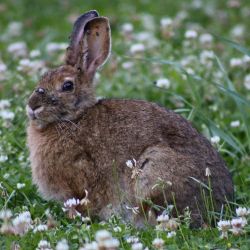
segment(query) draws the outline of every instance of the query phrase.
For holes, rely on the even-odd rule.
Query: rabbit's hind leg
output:
[[[194,221],[200,221],[202,217],[195,204],[194,197],[199,196],[200,190],[198,186],[190,182],[189,178],[192,174],[196,175],[198,170],[191,157],[183,155],[176,151],[166,145],[159,144],[148,148],[141,154],[136,166],[140,169],[140,172],[136,179],[134,190],[135,197],[140,204],[149,204],[148,211],[150,207],[158,214],[169,205],[175,205],[175,211],[182,213],[184,209],[188,206],[192,211]],[[200,218],[196,218],[198,213]]]
[[[142,199],[146,200],[161,195],[166,197],[164,198],[169,200],[172,188],[172,184],[175,180],[174,172],[178,164],[177,160],[178,156],[176,152],[170,148],[163,145],[154,145],[156,146],[149,147],[143,152],[137,162],[137,166],[139,170],[139,174],[136,178],[135,187],[134,193],[135,193],[137,199]],[[167,190],[171,191],[164,194],[162,193]]]

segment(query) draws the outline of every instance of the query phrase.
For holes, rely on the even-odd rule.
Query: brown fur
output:
[[[90,213],[106,219],[113,213],[122,215],[125,220],[141,225],[144,220],[143,212],[135,216],[125,206],[150,208],[142,203],[148,199],[161,206],[166,206],[164,195],[168,203],[173,203],[173,196],[180,213],[188,205],[192,211],[193,223],[198,226],[202,223],[202,215],[204,207],[200,192],[200,186],[192,177],[207,184],[205,169],[210,168],[212,174],[211,178],[216,209],[219,210],[226,198],[232,198],[233,188],[231,177],[225,164],[216,151],[207,140],[194,129],[188,121],[171,111],[152,103],[136,100],[106,100],[96,101],[91,80],[95,71],[106,59],[108,55],[107,48],[110,48],[109,39],[109,27],[106,19],[102,18],[98,19],[92,17],[93,23],[98,23],[102,27],[96,39],[100,38],[102,42],[97,42],[93,44],[98,47],[98,53],[92,53],[93,49],[87,39],[82,38],[84,42],[83,48],[89,48],[91,61],[83,61],[79,66],[80,58],[72,65],[72,56],[69,64],[60,67],[47,73],[41,80],[38,87],[46,90],[44,94],[34,92],[31,96],[28,103],[28,112],[34,112],[36,117],[31,116],[28,132],[28,142],[32,167],[33,180],[37,185],[41,193],[45,198],[63,201],[73,197],[81,199],[85,196],[85,188],[89,193],[90,204],[88,208]],[[141,170],[135,179],[131,178],[132,170],[126,166],[126,161],[134,158],[137,162],[136,167]],[[62,83],[69,79],[74,83],[74,90],[70,92],[62,92]],[[163,189],[156,185],[160,177],[163,182],[172,181],[172,186],[167,186]],[[84,24],[91,28],[91,18]],[[84,207],[80,209],[84,212]]]

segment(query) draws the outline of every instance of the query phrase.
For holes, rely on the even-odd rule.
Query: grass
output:
[[[100,222],[95,219],[88,225],[77,218],[71,221],[62,210],[62,205],[54,201],[47,202],[41,198],[31,180],[31,174],[26,145],[26,129],[27,119],[25,113],[26,101],[40,75],[39,71],[17,70],[20,60],[7,50],[12,42],[23,41],[27,44],[28,51],[38,49],[42,54],[35,59],[45,62],[45,67],[53,67],[62,63],[61,55],[63,51],[49,54],[45,47],[52,42],[63,43],[67,41],[72,25],[69,20],[90,9],[96,9],[103,15],[108,16],[111,20],[113,45],[111,58],[101,71],[98,80],[97,90],[98,96],[108,97],[144,99],[155,102],[174,110],[190,120],[199,131],[209,138],[216,135],[220,137],[220,141],[216,146],[225,160],[233,176],[235,187],[235,198],[233,202],[236,207],[240,206],[249,207],[250,172],[249,167],[250,153],[250,89],[244,85],[245,77],[250,74],[250,62],[243,62],[237,66],[232,66],[232,59],[249,56],[250,35],[247,31],[250,12],[250,5],[246,1],[239,7],[229,7],[229,1],[204,0],[198,7],[199,1],[168,1],[164,0],[146,1],[88,1],[41,1],[16,0],[0,2],[0,61],[6,65],[7,69],[0,72],[0,99],[10,100],[10,107],[5,109],[14,114],[14,118],[7,120],[0,117],[0,192],[0,209],[9,208],[16,215],[23,211],[29,211],[36,224],[47,222],[46,212],[48,208],[57,222],[57,226],[47,231],[35,233],[31,230],[23,236],[0,234],[0,249],[11,249],[14,242],[24,249],[35,249],[42,238],[48,240],[54,249],[57,242],[63,238],[67,239],[71,249],[78,249],[87,240],[94,240],[95,232],[101,229],[109,230],[120,242],[120,249],[130,249],[132,245],[125,241],[130,236],[137,236],[142,244],[152,249],[152,241],[157,237],[163,238],[166,249],[248,249],[250,242],[248,225],[245,233],[239,236],[229,235],[229,239],[220,239],[218,229],[212,227],[196,230],[188,229],[188,223],[182,223],[175,237],[167,238],[166,232],[158,231],[150,227],[144,230],[138,230],[129,225],[122,223],[121,219],[112,216],[108,222]],[[147,48],[143,53],[133,54],[129,52],[131,45],[139,43],[138,33],[147,31],[156,41],[156,45],[152,44],[152,38],[142,41]],[[179,21],[174,28],[174,35],[169,39],[161,32],[160,21],[165,16]],[[133,40],[126,39],[122,33],[122,25],[128,22],[134,25]],[[199,40],[199,35],[210,32],[214,38],[210,45],[204,45]],[[11,33],[9,24],[14,21],[20,22],[22,26],[21,32],[15,36]],[[155,86],[154,82],[163,77],[169,79],[170,87],[166,89]],[[197,29],[198,37],[190,40],[185,37],[185,32],[190,29]],[[205,50],[214,51],[213,58],[201,56]],[[230,219],[236,215],[232,209],[226,218]],[[239,126],[234,127],[230,125],[232,121],[240,121]],[[16,183],[24,183],[25,187],[18,189]],[[126,69],[125,62],[133,63],[132,67]],[[240,32],[241,26],[245,27],[245,32]],[[121,227],[120,231],[113,231],[117,227]],[[187,16],[181,21],[180,15]],[[207,203],[211,197],[207,197]]]

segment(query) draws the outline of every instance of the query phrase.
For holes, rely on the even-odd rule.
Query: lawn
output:
[[[123,1],[37,0],[3,0],[0,4],[0,165],[0,249],[182,249],[249,249],[250,241],[249,211],[250,203],[250,75],[250,35],[249,31],[250,1],[236,0],[200,0],[186,1],[154,0]],[[115,98],[142,99],[154,102],[173,110],[188,119],[198,131],[206,136],[218,150],[225,161],[233,177],[235,192],[234,200],[229,202],[219,214],[207,211],[210,220],[216,219],[221,222],[220,227],[214,227],[209,223],[198,229],[189,229],[189,211],[176,220],[163,215],[159,220],[159,225],[138,230],[131,225],[123,223],[122,219],[114,216],[107,221],[101,221],[96,218],[84,218],[77,216],[70,220],[60,203],[53,201],[46,201],[38,194],[36,186],[32,184],[28,150],[26,146],[26,129],[28,121],[25,108],[29,96],[41,75],[48,69],[62,64],[72,26],[77,16],[91,9],[96,9],[102,15],[110,18],[112,33],[112,52],[108,61],[97,74],[95,79],[98,98]],[[20,228],[13,233],[13,224]],[[166,211],[172,210],[169,205]],[[131,208],[131,213],[137,212]]]

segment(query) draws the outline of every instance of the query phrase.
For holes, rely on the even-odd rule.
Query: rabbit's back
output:
[[[89,140],[94,142],[99,141],[100,144],[96,145],[96,150],[100,151],[100,147],[104,149],[107,156],[107,146],[111,156],[119,158],[118,155],[125,154],[126,160],[132,157],[137,157],[149,146],[161,143],[171,148],[175,151],[182,154],[191,156],[200,160],[203,159],[211,163],[213,162],[222,164],[223,162],[218,154],[205,137],[199,134],[186,119],[172,111],[153,103],[140,100],[126,100],[112,99],[110,100],[101,100],[93,107],[87,110],[79,122],[80,127],[83,129],[84,137],[86,132]]]

